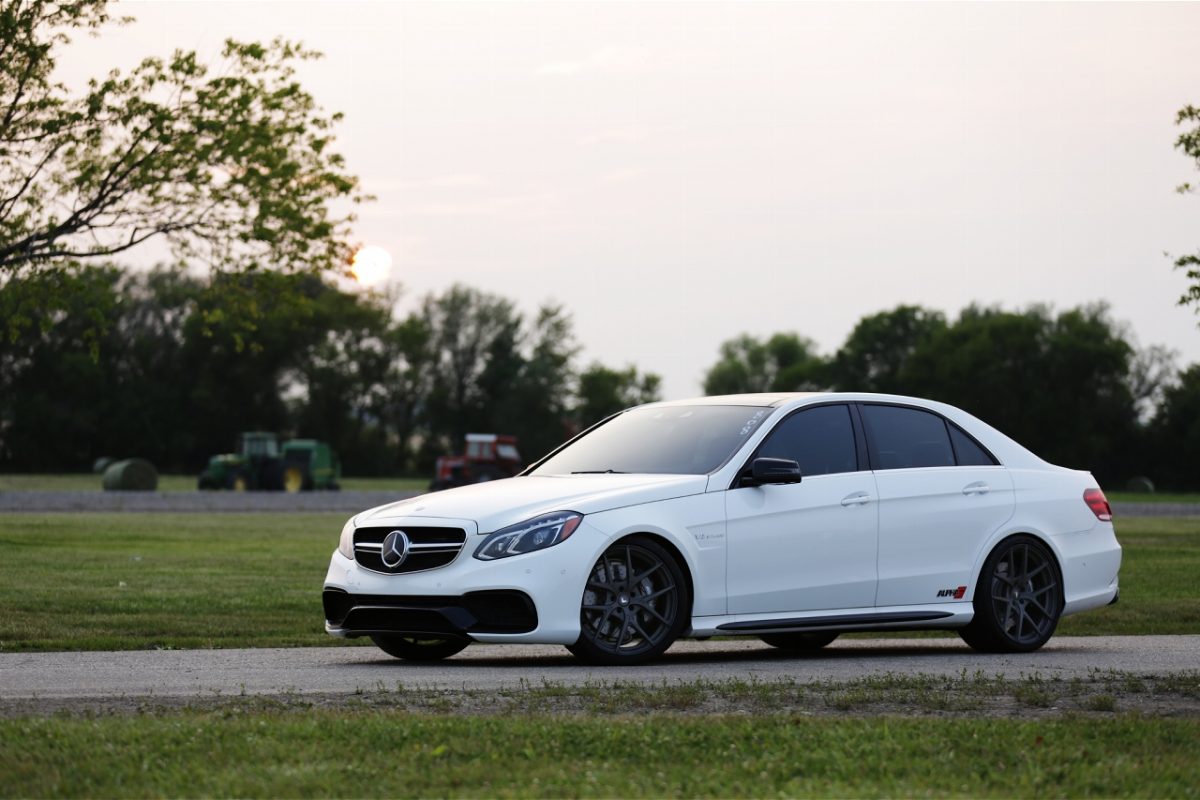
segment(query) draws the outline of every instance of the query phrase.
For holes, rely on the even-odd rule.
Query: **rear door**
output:
[[[1012,516],[1015,503],[1011,476],[982,446],[962,430],[936,413],[915,407],[863,403],[859,407],[866,432],[879,498],[879,575],[876,605],[881,607],[956,601],[970,594],[975,558],[983,542]]]
[[[801,464],[802,483],[735,488],[726,492],[728,555],[727,584],[729,614],[744,614],[870,607],[874,601],[876,580],[877,516],[874,479],[866,464],[865,448],[848,404],[834,404],[801,409],[779,423],[760,446],[754,457],[788,458]]]

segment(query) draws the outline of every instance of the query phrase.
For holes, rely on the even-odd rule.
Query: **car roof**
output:
[[[941,405],[935,401],[921,398],[897,395],[862,392],[777,392],[773,393],[751,393],[707,396],[652,403],[647,405],[658,406],[721,405],[763,407],[777,407],[807,404],[813,402],[841,401],[848,402],[867,402],[871,401],[905,403],[930,407]]]

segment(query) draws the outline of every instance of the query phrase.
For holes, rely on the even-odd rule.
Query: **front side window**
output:
[[[875,468],[881,470],[927,467],[955,466],[955,460],[946,425],[941,417],[928,411],[905,407],[864,404],[861,408],[869,439],[874,447],[876,461]]]
[[[831,405],[807,409],[794,414],[783,421],[771,432],[755,456],[795,460],[799,464],[803,477],[857,471],[857,459],[853,427],[848,407],[844,405]]]
[[[609,472],[626,473],[707,474],[721,466],[737,452],[774,409],[764,407],[695,405],[638,408],[621,414],[582,437],[548,459],[529,474],[537,476]]]

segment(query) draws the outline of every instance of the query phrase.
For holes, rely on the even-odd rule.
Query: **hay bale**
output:
[[[134,458],[115,462],[106,468],[103,475],[103,488],[107,491],[154,491],[157,487],[158,476],[155,468],[151,463],[143,459]]]
[[[1145,476],[1135,476],[1128,481],[1126,487],[1126,491],[1137,493],[1154,493],[1156,490],[1155,486],[1151,479]]]

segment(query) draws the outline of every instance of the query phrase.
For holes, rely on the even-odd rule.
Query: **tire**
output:
[[[282,487],[285,492],[290,493],[297,493],[304,490],[306,480],[305,471],[299,467],[295,466],[289,466],[283,471],[282,480]]]
[[[691,603],[684,575],[674,556],[651,538],[636,536],[624,539],[610,546],[592,568],[581,600],[580,618],[581,632],[579,639],[567,648],[579,659],[586,663],[604,665],[631,665],[649,662],[664,653],[684,630],[689,618]]]
[[[433,636],[385,635],[371,635],[371,640],[384,652],[394,657],[411,661],[427,662],[440,661],[456,654],[466,648],[470,643],[469,639],[449,638]]]
[[[767,644],[783,650],[798,652],[814,652],[823,648],[836,639],[840,635],[836,632],[816,632],[812,633],[787,633],[760,635],[760,639]]]
[[[244,472],[240,470],[233,470],[227,475],[226,482],[226,489],[233,491],[243,492],[248,490],[249,486],[247,478]]]
[[[1032,652],[1043,646],[1053,634],[1064,607],[1061,572],[1050,548],[1034,536],[1022,534],[1005,539],[994,549],[985,562],[975,591],[973,620],[959,632],[963,640],[974,649],[986,652]]]

